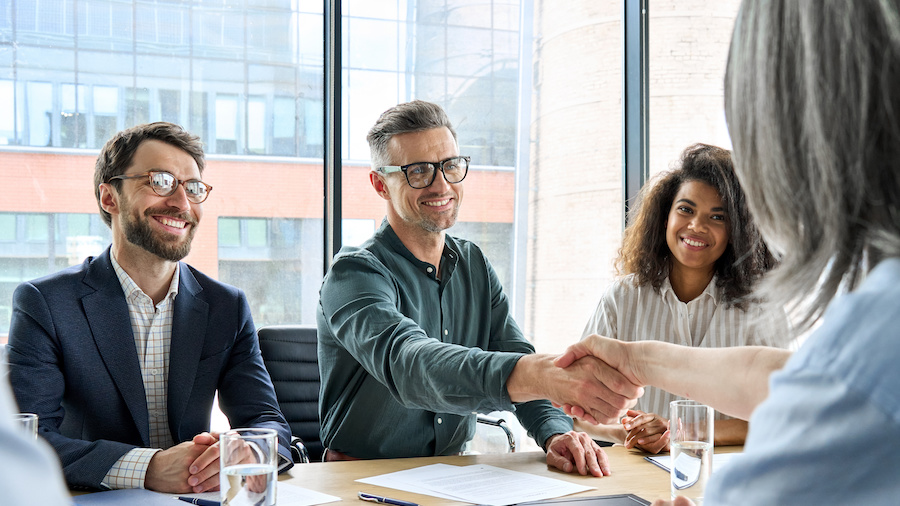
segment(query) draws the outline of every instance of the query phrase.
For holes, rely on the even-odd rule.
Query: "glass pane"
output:
[[[204,207],[204,214],[187,262],[207,274],[246,291],[256,323],[313,323],[323,263],[322,186],[323,129],[322,124],[322,1],[246,1],[234,2],[130,0],[54,0],[1,2],[0,26],[7,19],[16,29],[3,29],[0,38],[7,47],[16,47],[15,55],[0,52],[0,137],[19,144],[15,150],[5,149],[0,139],[0,167],[15,193],[0,202],[0,342],[5,341],[9,318],[5,309],[17,284],[84,260],[109,245],[110,231],[98,217],[92,179],[97,150],[116,131],[141,123],[163,120],[180,124],[201,138],[208,156],[203,179],[215,188]]]
[[[680,153],[689,145],[700,142],[731,149],[731,144],[724,117],[724,79],[727,55],[735,18],[740,4],[740,0],[702,1],[702,9],[693,4],[689,9],[675,0],[649,0],[649,30],[650,118],[649,150],[651,174],[665,170],[678,160]]]
[[[606,284],[614,278],[613,262],[622,232],[622,107],[622,5],[616,0],[581,0],[553,3],[510,0],[422,0],[412,9],[386,1],[376,17],[370,2],[344,2],[345,55],[343,72],[344,238],[349,243],[360,242],[385,216],[385,202],[374,193],[368,180],[369,156],[365,135],[379,114],[390,106],[416,98],[437,102],[444,107],[457,129],[460,153],[472,156],[473,166],[464,182],[466,191],[457,224],[447,233],[477,242],[489,258],[513,303],[513,315],[539,351],[556,352],[577,341]],[[361,62],[356,47],[382,56]],[[396,54],[396,70],[384,62]],[[396,34],[383,33],[393,24]]]

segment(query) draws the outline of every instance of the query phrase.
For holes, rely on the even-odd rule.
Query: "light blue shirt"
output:
[[[900,259],[888,259],[877,265],[859,289],[835,300],[827,311],[822,325],[789,361],[784,369],[771,376],[769,397],[753,412],[744,454],[712,476],[706,494],[705,505],[801,505],[900,504]]]

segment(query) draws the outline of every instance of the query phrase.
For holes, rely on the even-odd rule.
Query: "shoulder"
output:
[[[795,375],[813,372],[836,378],[854,390],[869,396],[877,403],[895,414],[900,422],[900,397],[895,396],[896,385],[900,385],[900,368],[896,367],[900,360],[900,280],[900,261],[895,260],[889,265],[879,265],[858,290],[835,299],[824,316],[822,326],[815,331],[788,363],[781,374]]]
[[[77,298],[75,294],[85,290],[90,286],[95,289],[100,288],[103,283],[119,283],[106,254],[98,257],[87,257],[83,263],[20,284],[15,292],[22,292],[30,289],[46,294],[58,295],[66,299]]]
[[[180,274],[180,285],[190,291],[193,295],[202,296],[210,300],[237,300],[245,298],[244,292],[238,288],[229,284],[214,279],[189,264],[182,262]]]

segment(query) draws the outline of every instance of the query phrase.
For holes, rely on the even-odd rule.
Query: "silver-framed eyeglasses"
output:
[[[415,189],[428,188],[434,182],[438,169],[442,172],[445,180],[452,184],[459,183],[466,177],[470,160],[470,156],[455,156],[439,162],[417,162],[401,166],[383,166],[375,169],[379,172],[386,174],[401,171],[405,174],[408,184]]]
[[[110,177],[106,182],[108,183],[114,180],[122,180],[143,178],[147,177],[149,181],[149,185],[153,192],[162,197],[167,197],[172,195],[176,190],[179,185],[183,186],[188,200],[193,203],[199,204],[205,201],[208,197],[213,187],[197,179],[185,180],[178,179],[171,173],[164,171],[149,171],[149,172],[130,176],[122,175]]]

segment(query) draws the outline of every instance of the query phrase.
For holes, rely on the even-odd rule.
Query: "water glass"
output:
[[[38,428],[38,415],[31,413],[16,413],[13,417],[17,426],[21,427],[25,434],[26,434],[35,440],[37,438]]]
[[[274,506],[276,501],[278,445],[276,431],[272,429],[258,428],[231,429],[220,435],[220,490],[222,506]]]
[[[690,400],[680,400],[670,402],[670,419],[671,477],[671,495],[673,499],[677,496],[685,496],[693,500],[698,506],[702,506],[704,490],[711,472],[714,440],[714,411],[711,407]]]

